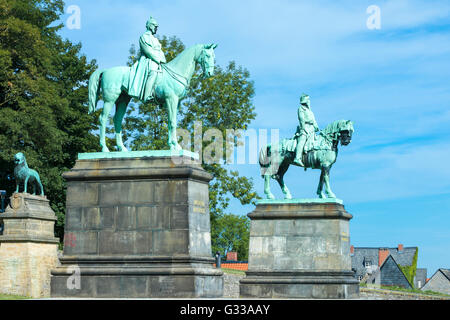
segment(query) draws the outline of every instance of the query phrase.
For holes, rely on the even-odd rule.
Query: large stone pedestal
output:
[[[351,264],[349,238],[349,220],[353,217],[346,212],[343,205],[337,202],[324,202],[320,200],[298,201],[262,201],[253,212],[248,215],[251,220],[249,256],[249,268],[245,278],[240,281],[240,296],[247,298],[315,298],[324,299],[357,298],[359,294],[359,283],[351,270]]]
[[[5,294],[25,296],[36,298],[50,297],[50,270],[58,266],[57,249],[59,240],[54,235],[54,224],[57,218],[49,205],[49,201],[44,197],[23,193],[15,193],[10,199],[10,204],[4,213],[0,213],[0,218],[4,224],[4,231],[0,239],[0,293]]]
[[[77,160],[75,167],[63,176],[67,181],[67,203],[64,256],[60,259],[63,266],[52,271],[52,297],[95,297],[106,298],[175,297],[179,298],[198,297],[221,297],[223,293],[223,275],[220,270],[213,267],[214,260],[211,256],[210,225],[208,183],[213,177],[187,157],[140,157],[136,152],[129,158],[110,158]],[[78,289],[75,271],[80,270]]]

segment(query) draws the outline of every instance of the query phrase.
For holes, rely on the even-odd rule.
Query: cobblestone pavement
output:
[[[445,297],[426,295],[402,292],[395,292],[387,290],[377,289],[361,288],[360,293],[360,300],[450,300],[450,297]],[[230,274],[224,273],[224,299],[230,299],[239,298],[239,280],[245,276],[241,275]]]

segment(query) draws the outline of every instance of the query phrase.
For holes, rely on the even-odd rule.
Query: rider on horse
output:
[[[303,154],[307,140],[315,137],[315,132],[320,131],[316,121],[313,113],[310,107],[310,100],[309,95],[303,94],[300,99],[300,106],[298,109],[298,115],[299,125],[295,134],[294,139],[297,139],[297,143],[295,151],[295,159],[293,160],[294,164],[301,166],[305,166],[302,159]]]
[[[138,98],[142,101],[147,102],[153,99],[153,90],[158,73],[162,73],[161,63],[166,63],[166,59],[161,47],[161,44],[155,36],[158,27],[158,23],[154,18],[150,17],[146,24],[147,30],[139,39],[141,56],[138,62],[135,63],[131,68],[128,93],[130,96]]]

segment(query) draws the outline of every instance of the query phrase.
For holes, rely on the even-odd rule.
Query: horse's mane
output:
[[[181,52],[167,64],[170,65],[175,65],[179,63],[181,59],[184,55],[185,54],[191,51],[194,51],[194,54],[196,54],[197,50],[202,48],[204,46],[201,44],[197,44],[190,47],[186,48]]]
[[[349,126],[349,121],[345,120],[338,120],[333,122],[328,125],[322,131],[323,134],[328,135],[336,133],[340,131],[344,128],[346,128],[350,129]]]

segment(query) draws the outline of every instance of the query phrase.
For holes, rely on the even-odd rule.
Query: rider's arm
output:
[[[314,114],[312,114],[313,125],[315,129],[315,131],[319,131],[320,130],[316,121]]]
[[[305,129],[305,118],[303,112],[302,107],[299,107],[298,110],[298,118],[300,126],[300,131],[301,133],[301,129],[302,131],[304,127]]]
[[[161,62],[164,63],[166,62],[165,57],[161,50],[157,50],[152,47],[150,41],[145,40],[145,34],[141,36],[140,41],[140,47],[141,51],[146,57],[151,59],[157,63],[160,64]]]

